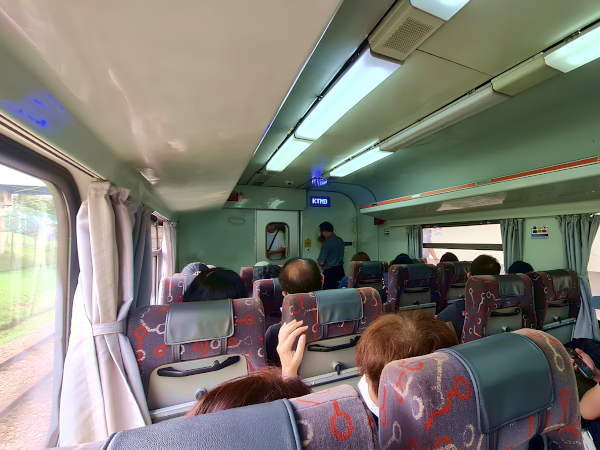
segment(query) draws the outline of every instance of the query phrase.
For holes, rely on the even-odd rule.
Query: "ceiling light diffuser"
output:
[[[308,148],[312,143],[312,141],[305,140],[296,138],[294,135],[290,135],[279,148],[267,163],[266,167],[267,171],[280,172],[284,170],[288,165]]]
[[[410,0],[411,4],[415,7],[435,16],[445,21],[449,20],[470,1],[468,0]]]
[[[305,139],[317,140],[321,136],[354,106],[392,74],[401,64],[373,56],[368,48],[361,53],[353,64],[344,72],[316,105],[308,114],[296,130],[296,135]]]
[[[377,147],[376,147],[361,154],[345,162],[333,169],[330,173],[331,176],[338,177],[343,177],[358,170],[371,164],[392,154],[393,153],[382,151]]]
[[[543,57],[547,65],[565,73],[569,72],[590,62],[600,57],[600,25],[584,33],[583,33],[576,38],[568,42]]]

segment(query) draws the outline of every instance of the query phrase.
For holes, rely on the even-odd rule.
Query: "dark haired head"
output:
[[[407,255],[408,254],[402,253],[398,255],[397,255],[391,263],[391,265],[396,265],[401,264],[405,265],[406,264],[414,264],[414,260]]]
[[[459,260],[457,256],[453,253],[449,252],[447,252],[443,254],[439,261],[440,262],[458,262]]]
[[[525,274],[534,271],[533,267],[529,264],[523,261],[516,261],[508,268],[507,273],[510,274]]]
[[[279,369],[272,368],[262,370],[221,384],[200,397],[186,416],[190,417],[240,407],[269,402],[281,399],[294,398],[309,394],[310,390],[300,378],[283,378]]]
[[[209,267],[205,264],[200,262],[193,262],[188,264],[181,270],[181,274],[186,275],[193,275],[202,272],[208,271]]]
[[[282,291],[288,294],[305,293],[317,291],[322,289],[322,278],[320,269],[314,260],[301,258],[294,258],[287,261],[284,265],[279,275],[279,279]]]
[[[202,301],[211,300],[244,298],[247,294],[247,289],[244,283],[238,274],[230,270],[222,268],[214,268],[204,272],[199,273],[185,291],[184,296],[184,302]]]
[[[371,261],[370,257],[364,252],[358,252],[352,257],[351,261]]]
[[[264,279],[269,279],[278,277],[281,271],[281,267],[275,264],[268,264],[266,265],[258,266],[254,266],[253,277],[253,281]]]
[[[482,254],[484,255],[480,255],[472,262],[470,270],[470,274],[474,276],[477,275],[499,275],[500,273],[501,267],[498,261],[493,256]]]
[[[333,225],[329,222],[325,221],[326,222],[322,222],[319,226],[319,230],[322,231],[329,232],[333,232],[334,230],[334,229]]]

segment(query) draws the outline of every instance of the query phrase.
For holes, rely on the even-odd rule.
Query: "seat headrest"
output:
[[[160,450],[168,448],[178,450],[192,449],[211,450],[218,448],[226,448],[232,450],[245,450],[251,448],[278,448],[301,449],[302,443],[292,406],[287,400],[278,400],[273,402],[232,409],[210,414],[206,414],[190,418],[181,418],[162,422],[154,425],[118,432],[111,437],[106,445],[106,450],[136,450],[142,448],[146,450]]]
[[[319,325],[324,325],[352,321],[360,321],[363,317],[363,305],[361,297],[357,290],[348,288],[350,289],[339,289],[319,291],[315,292],[317,307],[317,316]]]
[[[455,356],[468,370],[475,393],[478,412],[478,426],[481,433],[489,434],[510,423],[537,413],[548,408],[553,402],[552,376],[549,362],[541,349],[525,336],[512,333],[502,333],[440,351]]]
[[[433,273],[435,269],[433,266],[426,264],[408,264],[406,265],[401,265],[402,268],[408,271],[409,275],[409,279],[412,280],[429,279],[433,277]]]
[[[566,270],[562,270],[553,270],[547,271],[548,275],[552,278],[552,281],[555,293],[557,296],[562,292],[568,291],[568,289],[572,288],[572,277],[570,271]]]
[[[231,298],[222,300],[216,300],[173,304],[169,309],[166,320],[165,344],[173,345],[227,338],[232,336],[234,332],[233,311]]]
[[[509,275],[501,275],[497,276],[498,281],[499,285],[499,295],[504,298],[505,297],[521,297],[525,296],[525,285],[522,276],[515,274],[511,274]]]
[[[361,267],[359,267],[359,275],[364,279],[369,279],[380,278],[384,271],[384,266],[382,262],[378,261],[366,261],[357,264]]]

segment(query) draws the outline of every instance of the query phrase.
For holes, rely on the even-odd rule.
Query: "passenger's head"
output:
[[[253,281],[264,279],[269,279],[278,277],[281,271],[281,266],[274,264],[266,264],[268,265],[255,266],[253,273]]]
[[[319,268],[315,261],[311,259],[298,258],[294,258],[287,261],[284,265],[279,275],[279,279],[283,295],[299,293],[306,293],[321,290],[323,285],[323,277]]]
[[[262,370],[224,383],[207,392],[199,398],[186,416],[190,417],[240,407],[269,402],[281,399],[294,398],[309,394],[310,390],[300,378],[283,378],[279,369],[270,368]]]
[[[356,349],[356,362],[361,372],[366,378],[372,397],[377,398],[381,373],[386,364],[392,361],[429,354],[439,349],[450,347],[459,344],[455,331],[445,323],[433,316],[417,313],[404,313],[402,314],[385,314],[372,323],[361,336]]]
[[[534,270],[533,268],[530,264],[523,261],[516,261],[508,268],[507,273],[510,274],[524,274],[535,271]]]
[[[414,263],[413,259],[408,256],[407,254],[403,253],[397,255],[391,263],[391,265],[404,264],[414,264]]]
[[[482,275],[499,275],[500,273],[501,267],[498,261],[492,256],[483,254],[478,256],[471,264],[470,273],[471,276]]]
[[[457,256],[453,253],[449,252],[447,252],[443,254],[439,261],[440,262],[458,262],[459,260]]]
[[[320,233],[322,237],[326,238],[330,237],[333,233],[334,229],[333,225],[329,222],[325,221],[326,222],[322,222],[319,226]]]
[[[351,261],[355,262],[356,261],[369,261],[371,260],[369,256],[364,252],[358,252],[352,257]]]
[[[193,280],[184,293],[184,302],[225,299],[229,298],[233,299],[246,297],[247,293],[246,286],[238,274],[230,270],[222,268],[215,268],[199,273]]]

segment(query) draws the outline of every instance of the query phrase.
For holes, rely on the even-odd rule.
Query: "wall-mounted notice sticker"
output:
[[[310,238],[306,238],[304,241],[304,247],[307,248],[307,249],[312,247],[312,240]]]
[[[549,231],[547,226],[543,225],[541,226],[533,226],[531,230],[531,238],[534,239],[548,239],[549,237]]]

